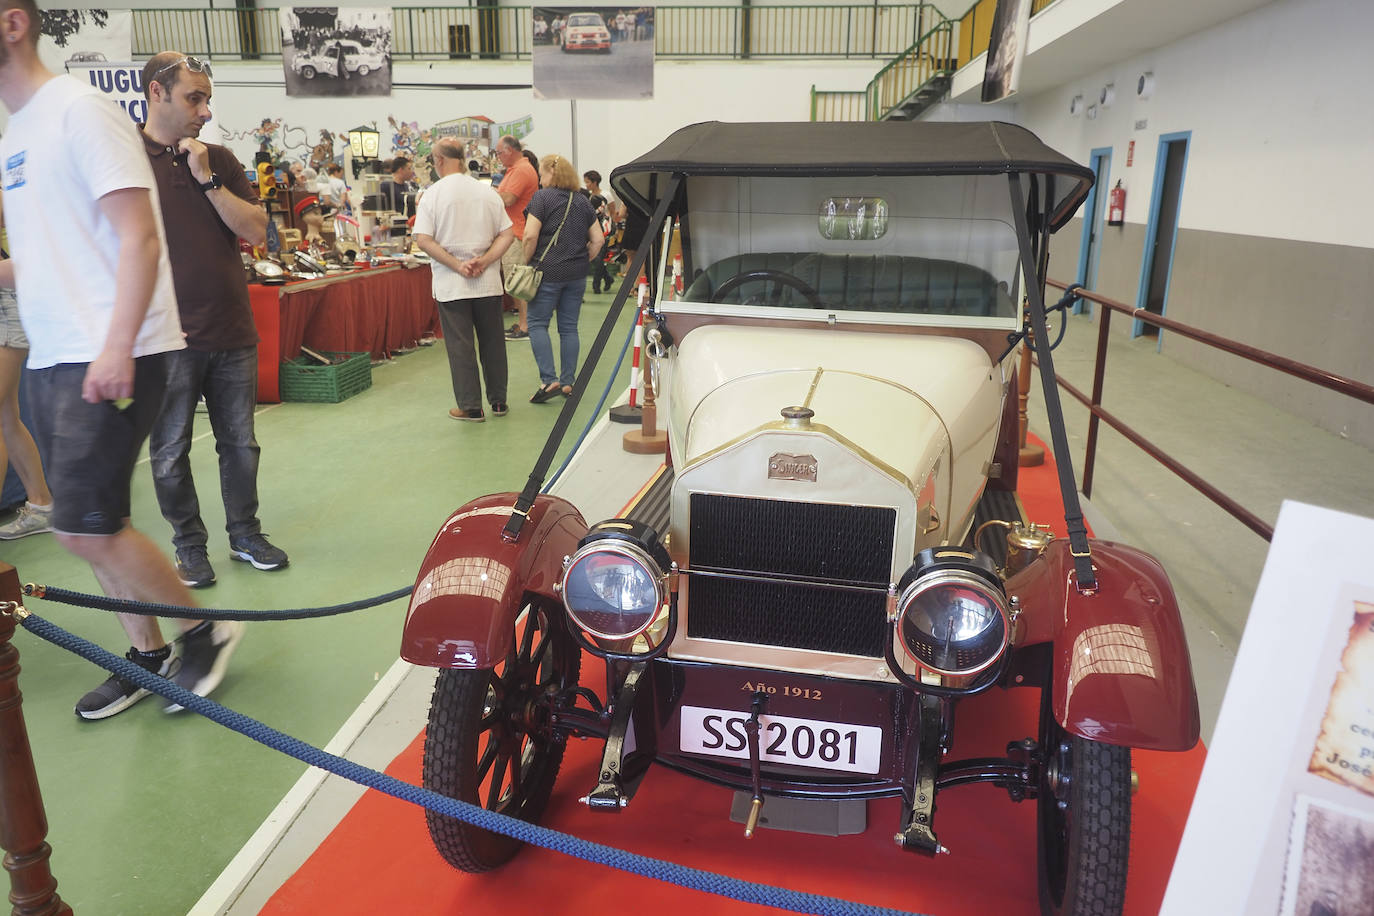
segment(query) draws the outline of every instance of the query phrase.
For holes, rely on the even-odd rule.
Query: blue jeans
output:
[[[587,280],[583,277],[575,280],[559,283],[543,282],[527,306],[528,327],[532,349],[542,385],[546,386],[556,380],[562,385],[572,386],[576,373],[579,348],[578,321]],[[548,329],[555,310],[557,312],[561,373],[555,369],[552,345]]]
[[[206,546],[208,535],[201,514],[189,458],[197,403],[203,393],[219,459],[220,486],[226,517],[226,529],[231,540],[259,533],[257,479],[260,449],[254,434],[257,376],[257,347],[253,346],[229,350],[205,351],[186,349],[169,353],[166,394],[148,440],[156,496],[163,515],[173,528],[173,547]]]

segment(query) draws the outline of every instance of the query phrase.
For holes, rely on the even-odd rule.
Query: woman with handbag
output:
[[[571,163],[564,157],[552,155],[542,158],[539,169],[542,188],[533,195],[527,208],[523,245],[527,266],[536,269],[535,279],[517,270],[510,279],[533,280],[539,285],[528,301],[529,336],[542,383],[529,402],[544,403],[559,395],[571,395],[579,355],[578,321],[591,260],[598,255],[605,239],[594,211],[586,197],[577,193],[580,181]],[[548,326],[556,313],[559,339],[559,360],[556,368]]]

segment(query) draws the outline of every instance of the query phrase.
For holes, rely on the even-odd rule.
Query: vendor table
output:
[[[422,336],[438,336],[439,320],[432,292],[429,266],[404,268],[398,266],[370,269],[278,286],[249,285],[250,299],[260,340],[258,349],[259,367],[257,399],[261,404],[280,401],[278,379],[280,362],[298,356],[303,345],[317,351],[369,352],[374,360],[387,358],[393,350],[412,348]]]

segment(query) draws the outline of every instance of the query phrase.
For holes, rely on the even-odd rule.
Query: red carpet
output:
[[[952,853],[933,860],[898,850],[892,842],[898,819],[897,799],[870,803],[866,833],[833,839],[763,829],[746,841],[742,826],[727,819],[731,792],[660,768],[652,771],[629,807],[619,814],[594,814],[575,801],[595,784],[600,742],[571,741],[544,824],[595,842],[752,881],[939,916],[1038,914],[1034,802],[1012,803],[1004,791],[983,784],[942,791],[935,826],[941,841]],[[421,809],[370,791],[261,912],[267,914],[502,913],[604,914],[619,902],[652,901],[654,914],[763,914],[764,908],[637,877],[531,846],[503,869],[484,875],[466,875],[448,867],[430,844]],[[1185,755],[1137,751],[1132,758],[1141,783],[1133,808],[1133,836],[1126,913],[1141,916],[1157,913],[1205,755],[1201,745]],[[1006,741],[1035,734],[1036,691],[994,691],[962,703],[953,756],[1002,755]],[[1053,466],[1021,470],[1021,497],[1033,521],[1061,523]],[[386,771],[413,783],[420,779],[421,735]]]

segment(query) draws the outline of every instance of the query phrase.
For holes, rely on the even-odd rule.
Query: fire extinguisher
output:
[[[1112,226],[1123,226],[1126,198],[1126,192],[1119,179],[1115,186],[1109,192],[1107,225]]]

